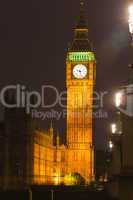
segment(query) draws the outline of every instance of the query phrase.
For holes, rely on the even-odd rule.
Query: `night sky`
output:
[[[66,74],[65,63],[65,58],[68,44],[72,39],[74,26],[79,13],[79,0],[48,0],[25,0],[21,1],[15,0],[9,1],[5,0],[0,2],[0,69],[0,88],[6,85],[20,83],[26,85],[29,89],[39,90],[43,84],[50,84],[56,86],[61,91],[65,89],[65,78]],[[106,104],[104,110],[112,110],[111,95],[114,89],[127,81],[128,77],[128,64],[133,61],[130,45],[130,39],[128,31],[128,11],[128,1],[124,0],[88,0],[87,5],[89,32],[91,42],[92,40],[97,60],[97,78],[96,91],[109,91],[109,94],[106,100]],[[109,131],[108,126],[110,119],[104,120],[100,119],[95,122],[95,141],[97,148],[101,148],[105,143],[108,131]],[[60,127],[60,130],[64,129],[64,122],[56,125]]]

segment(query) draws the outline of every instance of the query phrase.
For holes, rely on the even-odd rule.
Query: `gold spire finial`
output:
[[[85,6],[85,1],[84,0],[80,0],[80,11],[83,11]]]
[[[57,147],[60,146],[60,137],[59,132],[57,132],[56,137],[56,145]]]
[[[54,132],[52,120],[51,119],[49,130],[49,134],[50,132],[51,137],[53,137],[53,134]]]
[[[86,21],[86,15],[85,2],[84,0],[80,0],[80,11],[79,18],[77,26],[78,28],[82,28],[87,26]]]
[[[82,0],[80,0],[80,5],[83,6],[84,5],[84,1]]]
[[[53,129],[53,123],[51,119],[50,125],[50,129]]]

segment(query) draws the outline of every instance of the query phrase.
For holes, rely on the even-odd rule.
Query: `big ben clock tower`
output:
[[[95,79],[95,64],[96,66],[95,56],[90,43],[88,34],[88,30],[85,13],[85,4],[84,0],[80,0],[80,16],[77,24],[74,30],[74,38],[68,50],[67,55],[66,66],[67,78],[66,83],[67,81],[67,134],[68,156],[68,173],[78,173],[85,178],[86,182],[90,182],[94,174],[94,163],[93,140],[93,122],[92,118],[93,102],[93,91]]]

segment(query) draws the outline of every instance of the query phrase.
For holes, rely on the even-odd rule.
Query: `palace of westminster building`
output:
[[[54,131],[51,123],[50,128],[47,130],[40,129],[37,125],[35,120],[29,115],[28,116],[23,108],[15,108],[13,109],[5,108],[4,121],[0,123],[0,187],[9,188],[20,186],[21,187],[25,187],[28,185],[36,185],[71,184],[71,174],[78,173],[84,178],[86,183],[90,183],[94,176],[94,159],[93,136],[93,121],[92,117],[93,97],[93,92],[95,81],[96,62],[94,53],[89,40],[87,23],[85,11],[85,4],[83,0],[80,0],[80,15],[77,24],[74,29],[74,37],[68,49],[66,57],[66,77],[67,99],[67,113],[66,144],[60,144],[60,138],[58,133],[56,133],[55,145],[54,142]],[[13,95],[7,95],[7,101],[16,101]]]

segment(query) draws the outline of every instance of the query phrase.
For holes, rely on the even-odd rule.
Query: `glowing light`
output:
[[[122,98],[123,94],[120,92],[118,92],[115,96],[115,103],[116,107],[119,107],[120,106],[122,102]]]
[[[115,134],[117,130],[117,128],[116,124],[112,124],[111,126],[111,130],[113,134]]]
[[[74,62],[81,61],[95,61],[95,57],[93,52],[70,52],[68,55],[68,60],[71,61],[76,61]]]
[[[114,146],[113,142],[111,141],[109,141],[109,148],[112,150]]]
[[[128,19],[129,25],[129,31],[132,35],[133,33],[133,6],[132,4],[129,8],[129,21]]]
[[[72,175],[73,174],[67,174],[66,176],[65,174],[64,181],[65,185],[75,185],[76,180],[75,179]]]
[[[129,14],[133,14],[133,6],[132,4],[129,8]]]
[[[55,185],[59,185],[60,183],[60,174],[56,174],[54,178],[54,181]]]

